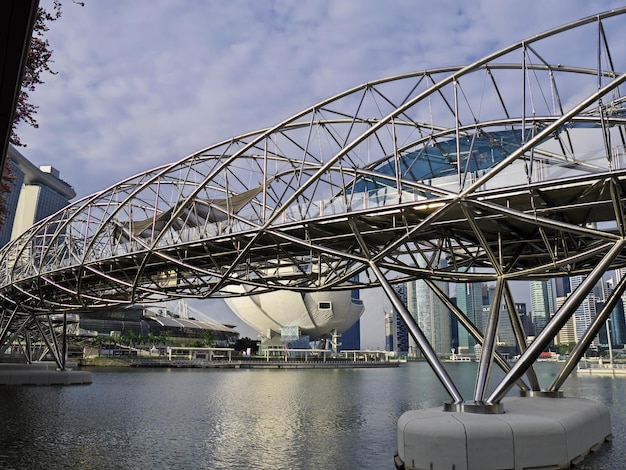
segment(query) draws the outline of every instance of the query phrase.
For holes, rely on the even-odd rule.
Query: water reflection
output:
[[[395,369],[345,370],[155,370],[93,369],[93,385],[72,387],[0,387],[0,415],[3,421],[0,436],[0,469],[123,469],[128,468],[223,469],[230,468],[289,469],[338,468],[393,469],[392,456],[396,446],[396,423],[402,413],[411,409],[438,407],[450,398],[426,364],[416,363]],[[624,453],[626,380],[600,377],[572,376],[563,387],[567,396],[593,398],[611,407],[615,442],[586,461],[580,468],[619,468]],[[472,397],[476,365],[466,364],[446,364],[465,397]],[[558,370],[551,365],[541,364],[537,371],[543,386],[548,386]]]

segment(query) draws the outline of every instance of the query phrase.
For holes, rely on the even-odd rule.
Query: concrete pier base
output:
[[[63,371],[56,370],[56,364],[52,363],[40,362],[42,363],[24,364],[14,364],[8,363],[0,364],[0,386],[5,385],[73,385],[88,384],[92,383],[91,373],[87,371],[79,370],[69,367]]]
[[[457,470],[552,469],[568,468],[582,459],[612,437],[609,410],[603,405],[586,399],[566,398],[519,397],[503,399],[504,414],[482,414],[463,412],[445,412],[442,408],[410,411],[403,414],[398,421],[398,447],[395,462],[397,468],[408,470],[424,470],[453,469]]]

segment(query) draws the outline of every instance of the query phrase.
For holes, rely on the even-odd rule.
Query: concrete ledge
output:
[[[395,459],[396,467],[412,470],[451,469],[459,470],[550,469],[568,468],[583,459],[586,455],[611,438],[611,425],[608,409],[603,405],[589,400],[573,398],[508,398],[503,401],[505,414],[485,414],[446,412],[441,409],[416,410],[403,413],[398,422],[398,449]]]
[[[614,376],[626,377],[626,369],[622,364],[620,368],[614,367],[598,367],[580,368],[576,370],[576,374]]]
[[[68,369],[64,371],[57,371],[54,366],[47,363],[35,363],[30,365],[22,364],[0,364],[0,386],[5,385],[71,385],[92,384],[91,373],[87,371]]]

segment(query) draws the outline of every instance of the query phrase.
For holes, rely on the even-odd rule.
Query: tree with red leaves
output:
[[[39,5],[34,27],[22,81],[9,142],[15,146],[24,146],[16,132],[16,128],[21,122],[25,122],[37,129],[38,125],[35,116],[38,107],[31,102],[29,93],[34,92],[38,84],[43,84],[42,74],[46,72],[53,74],[55,73],[50,67],[52,52],[49,43],[44,34],[49,30],[48,23],[57,19],[61,16],[61,4],[60,0],[54,0],[51,13]],[[6,205],[7,198],[13,187],[12,183],[15,177],[11,168],[10,160],[7,155],[3,176],[0,182],[0,228],[2,228],[8,215],[8,209]]]
[[[37,16],[33,28],[33,32],[23,77],[10,138],[10,143],[16,146],[25,146],[20,140],[16,132],[16,128],[21,122],[25,122],[37,129],[38,124],[34,116],[38,107],[31,103],[29,93],[35,91],[37,85],[43,84],[42,75],[45,72],[56,74],[50,67],[52,52],[49,43],[44,34],[49,30],[48,23],[58,19],[61,15],[61,4],[59,0],[54,0],[52,13],[39,6]]]

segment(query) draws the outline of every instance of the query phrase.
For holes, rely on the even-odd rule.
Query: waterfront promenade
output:
[[[576,371],[577,374],[612,376],[621,377],[626,379],[626,363],[616,363],[612,364],[608,363],[593,363],[582,361],[578,365]]]
[[[401,363],[388,361],[379,361],[375,362],[371,361],[307,361],[297,360],[285,361],[275,360],[271,361],[255,360],[209,361],[192,361],[180,360],[176,361],[162,360],[155,360],[151,361],[141,360],[135,360],[130,363],[130,367],[151,368],[199,368],[230,369],[335,369],[358,368],[381,368],[398,367]]]
[[[193,357],[114,357],[110,358],[100,357],[78,359],[78,365],[85,367],[95,366],[114,367],[195,369],[339,369],[362,368],[389,368],[398,367],[402,362],[389,356],[385,351],[362,351],[357,355],[352,352],[329,358],[325,354],[318,357],[309,357],[309,350],[295,350],[299,355],[293,356],[285,354],[274,356],[229,356],[221,358],[205,359],[198,359]]]

